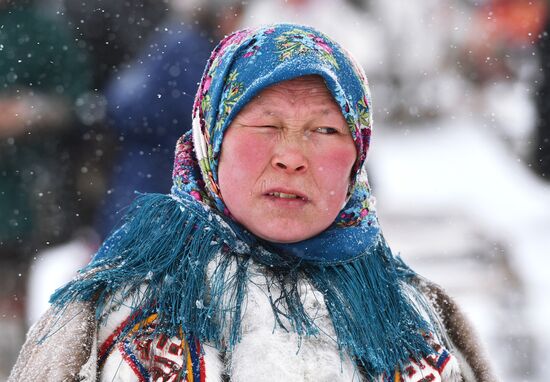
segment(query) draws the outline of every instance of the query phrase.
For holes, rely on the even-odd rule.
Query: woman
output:
[[[177,144],[171,195],[143,195],[133,204],[120,228],[112,234],[92,261],[75,279],[52,296],[54,308],[32,330],[9,380],[53,380],[76,379],[110,381],[206,381],[357,380],[380,381],[492,381],[488,366],[480,356],[471,332],[453,303],[440,289],[417,276],[387,247],[377,222],[364,167],[372,125],[368,87],[363,72],[340,47],[318,31],[302,26],[286,24],[237,32],[225,38],[211,54],[196,97],[192,133],[185,134]],[[64,361],[52,364],[51,358]]]

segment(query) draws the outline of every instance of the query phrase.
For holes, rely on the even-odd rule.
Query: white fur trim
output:
[[[230,373],[232,382],[257,381],[360,381],[356,368],[347,355],[339,353],[335,340],[335,333],[321,294],[303,279],[300,284],[300,294],[303,298],[304,309],[315,319],[321,333],[315,337],[307,337],[300,339],[296,333],[291,330],[287,332],[276,325],[269,299],[266,279],[260,267],[251,266],[250,273],[254,275],[248,284],[247,293],[247,302],[242,321],[242,338],[230,356]],[[277,299],[282,292],[272,284],[271,288],[272,299]],[[283,323],[290,329],[288,322]]]
[[[139,380],[131,368],[128,363],[125,362],[117,346],[111,353],[107,358],[101,370],[99,382],[139,382]]]
[[[222,374],[224,370],[224,366],[220,358],[219,351],[215,348],[207,344],[203,345],[204,354],[206,382],[222,382]]]
[[[78,381],[85,382],[95,382],[97,375],[97,355],[98,351],[97,336],[97,332],[94,331],[94,336],[91,349],[89,358],[86,362],[81,368],[78,375],[80,379]]]
[[[456,357],[452,355],[441,375],[442,382],[461,382],[463,381],[461,369],[458,361]]]

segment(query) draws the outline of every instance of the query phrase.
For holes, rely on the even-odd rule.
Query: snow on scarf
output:
[[[274,316],[284,315],[300,336],[314,336],[319,332],[313,319],[304,311],[295,280],[304,276],[323,294],[335,330],[337,347],[348,353],[365,371],[369,378],[390,377],[413,359],[417,360],[433,352],[423,335],[433,330],[416,308],[424,304],[420,293],[405,293],[404,286],[414,274],[401,260],[393,255],[381,234],[366,176],[365,165],[372,127],[371,104],[367,81],[363,71],[341,47],[321,33],[309,27],[287,24],[236,31],[221,41],[209,59],[196,96],[193,113],[193,128],[177,142],[171,195],[148,194],[140,195],[129,209],[119,228],[107,239],[90,264],[81,271],[77,278],[56,292],[51,301],[61,311],[68,302],[76,300],[93,300],[97,302],[97,317],[101,316],[112,304],[118,304],[129,295],[135,296],[132,305],[135,321],[139,322],[151,314],[157,314],[156,330],[171,336],[181,334],[212,344],[221,350],[233,348],[240,338],[241,309],[246,295],[247,267],[251,260],[266,265],[285,297],[272,303]],[[276,244],[263,241],[248,232],[231,218],[218,189],[218,163],[224,134],[239,111],[263,89],[273,84],[306,75],[318,75],[322,77],[348,124],[358,153],[347,202],[332,225],[321,234],[298,243]],[[217,267],[207,276],[207,268],[215,259]]]

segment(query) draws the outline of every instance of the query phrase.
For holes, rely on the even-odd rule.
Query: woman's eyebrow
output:
[[[258,106],[248,109],[246,113],[240,115],[241,117],[246,116],[246,118],[271,117],[278,118],[284,116],[285,110],[280,108],[274,107],[271,105],[256,105]],[[325,117],[329,116],[342,115],[340,109],[336,107],[331,107],[324,105],[320,105],[310,109],[311,113],[314,117]]]
[[[315,115],[320,116],[325,116],[342,115],[342,111],[338,108],[323,106],[318,107],[320,108],[314,108],[313,111]]]
[[[319,111],[318,112],[324,115],[334,114],[336,113],[340,113],[340,111],[339,110],[335,110],[332,108],[324,107]]]

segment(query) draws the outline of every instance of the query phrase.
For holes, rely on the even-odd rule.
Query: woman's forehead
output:
[[[264,89],[249,102],[243,109],[244,112],[249,112],[253,110],[258,113],[267,114],[271,112],[275,112],[279,109],[297,104],[301,105],[305,105],[311,108],[315,108],[318,113],[325,114],[336,113],[341,114],[340,108],[336,103],[332,95],[326,86],[322,78],[318,76],[307,76],[281,82],[270,86]]]
[[[269,86],[261,91],[260,96],[264,93],[269,92],[303,93],[314,94],[316,93],[330,95],[330,93],[322,77],[315,75],[307,75],[284,81]]]

